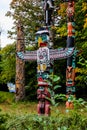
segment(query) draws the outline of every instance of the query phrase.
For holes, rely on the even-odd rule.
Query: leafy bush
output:
[[[8,103],[12,103],[12,102],[14,99],[14,94],[13,93],[5,92],[1,91],[0,94],[0,103],[4,103],[4,102]]]
[[[27,114],[22,113],[20,114],[14,115],[10,113],[9,115],[5,114],[0,114],[0,124],[0,130],[35,130],[33,129],[38,130],[87,130],[87,108],[83,106],[85,102],[81,99],[78,100],[75,100],[75,103],[78,107],[78,104],[80,108],[76,107],[74,108],[76,109],[71,110],[67,113],[65,112],[61,113],[58,109],[58,107],[54,105],[51,109],[52,109],[51,112],[52,110],[52,115],[48,117],[44,116],[39,116],[35,114],[32,114],[32,115],[25,113]],[[80,110],[81,107],[81,112]],[[3,111],[0,112],[1,113]]]
[[[59,111],[57,106],[56,105],[52,105],[52,115],[48,117],[44,116],[40,116],[32,114],[32,115],[25,113],[27,114],[21,113],[23,114],[14,115],[10,113],[10,115],[6,114],[1,114],[2,112],[2,110],[0,111],[0,130],[35,130],[33,129],[38,130],[87,130],[87,104],[84,100],[80,98],[81,99],[76,100],[76,99],[73,100],[75,108],[72,110],[71,110],[67,113],[60,113],[60,111]],[[4,98],[6,97],[6,92],[4,96],[1,92],[0,97],[1,97],[7,100],[5,102],[9,99],[11,98],[12,100],[13,94],[11,95],[10,93],[10,96],[8,92],[7,97],[8,98]],[[60,95],[56,95],[58,99],[59,98],[65,98],[62,94]],[[13,107],[17,107],[17,105],[15,103],[12,105],[16,105]],[[29,104],[28,107],[29,109]]]
[[[7,120],[9,117],[7,114],[1,114],[0,112],[0,130],[6,130],[6,125],[5,124]]]
[[[6,129],[9,130],[35,130],[33,129],[38,130],[55,130],[53,129],[58,130],[86,130],[87,126],[87,117],[82,115],[75,111],[71,111],[71,112],[67,114],[63,114],[59,113],[58,115],[54,116],[47,117],[43,116],[31,115],[25,115],[18,117],[20,116],[16,116],[12,118],[14,119],[9,120],[7,123]]]

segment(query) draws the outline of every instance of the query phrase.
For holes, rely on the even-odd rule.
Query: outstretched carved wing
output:
[[[37,60],[37,51],[26,51],[25,53],[23,52],[17,52],[17,56],[21,59],[27,61],[33,61]]]
[[[49,53],[50,59],[55,60],[60,59],[64,59],[69,57],[73,55],[75,48],[63,48],[59,49],[49,49]],[[27,61],[33,61],[37,60],[37,51],[28,51],[24,53],[22,52],[17,52],[17,56],[21,59]]]
[[[75,48],[63,48],[59,49],[50,49],[50,59],[55,60],[60,59],[64,59],[69,57],[73,55],[74,51]]]

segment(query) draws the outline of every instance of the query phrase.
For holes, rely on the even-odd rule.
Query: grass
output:
[[[16,115],[28,113],[31,114],[31,113],[35,114],[36,112],[36,108],[37,104],[34,102],[20,102],[16,103],[14,99],[15,95],[14,93],[5,92],[1,92],[0,90],[0,100],[1,98],[0,103],[0,108],[2,112],[2,113],[15,114]]]
[[[37,103],[35,102],[27,102],[29,101],[25,102],[20,102],[16,103],[14,100],[15,95],[13,94],[15,93],[3,92],[1,90],[0,95],[0,99],[1,97],[0,104],[0,108],[2,112],[3,113],[7,113],[11,115],[13,114],[14,115],[31,114],[37,114]],[[62,113],[66,112],[65,111],[65,104],[60,104],[57,109]],[[55,115],[55,109],[54,107],[51,111],[52,115]]]
[[[31,113],[35,114],[36,112],[36,104],[34,103],[33,102],[31,106],[31,103],[25,103],[27,104],[23,103],[11,103],[13,104],[2,103],[1,105],[0,103],[0,108],[2,111],[2,113],[5,113],[19,115],[29,113],[30,114]]]
[[[14,99],[15,96],[14,93],[4,92],[1,91],[0,94],[0,109],[2,113],[7,113],[11,115],[15,115],[30,114],[37,114],[37,102],[30,102],[28,101],[24,102],[20,102],[16,103]],[[68,114],[64,111],[66,111],[65,107],[65,103],[60,103],[56,108],[52,106],[51,109],[52,107],[51,111],[51,115],[55,116],[57,111],[63,114]],[[87,111],[84,113],[84,111],[80,111],[80,112],[87,115]]]
[[[87,111],[75,111],[73,110],[69,113],[64,112],[66,111],[65,107],[65,103],[60,103],[57,108],[52,106],[51,112],[51,116],[49,117],[41,116],[37,116],[37,103],[35,102],[18,102],[16,103],[14,99],[14,93],[4,92],[0,92],[0,110],[1,108],[0,117],[0,130],[26,130],[24,129],[29,130],[27,129],[32,130],[50,130],[56,129],[54,130],[87,130]],[[49,122],[49,126],[48,124]]]
[[[73,110],[68,113],[64,112],[66,111],[65,107],[65,103],[61,103],[56,107],[51,106],[51,115],[50,117],[42,116],[37,116],[37,103],[35,102],[28,102],[30,101],[24,102],[18,102],[16,103],[14,99],[14,93],[4,92],[0,92],[0,110],[1,108],[0,117],[0,130],[35,130],[54,130],[87,130],[87,111],[83,111],[83,109],[78,111],[79,110]]]

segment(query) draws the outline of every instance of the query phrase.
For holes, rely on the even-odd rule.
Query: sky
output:
[[[7,33],[9,29],[10,31],[13,25],[13,23],[12,18],[4,16],[6,15],[4,14],[8,13],[6,12],[10,10],[10,5],[9,5],[12,0],[0,0],[0,32],[2,30],[0,38],[1,42],[0,40],[1,44],[1,46],[2,48],[6,46],[8,44],[14,43],[12,42],[14,41],[8,38],[8,34]]]

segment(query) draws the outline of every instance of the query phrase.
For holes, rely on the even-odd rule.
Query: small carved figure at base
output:
[[[46,87],[40,86],[37,91],[37,98],[39,102],[38,101],[37,109],[38,115],[44,115],[49,116],[50,114],[50,101],[46,98],[50,98],[50,93],[48,92],[48,88],[49,87],[45,86]]]

